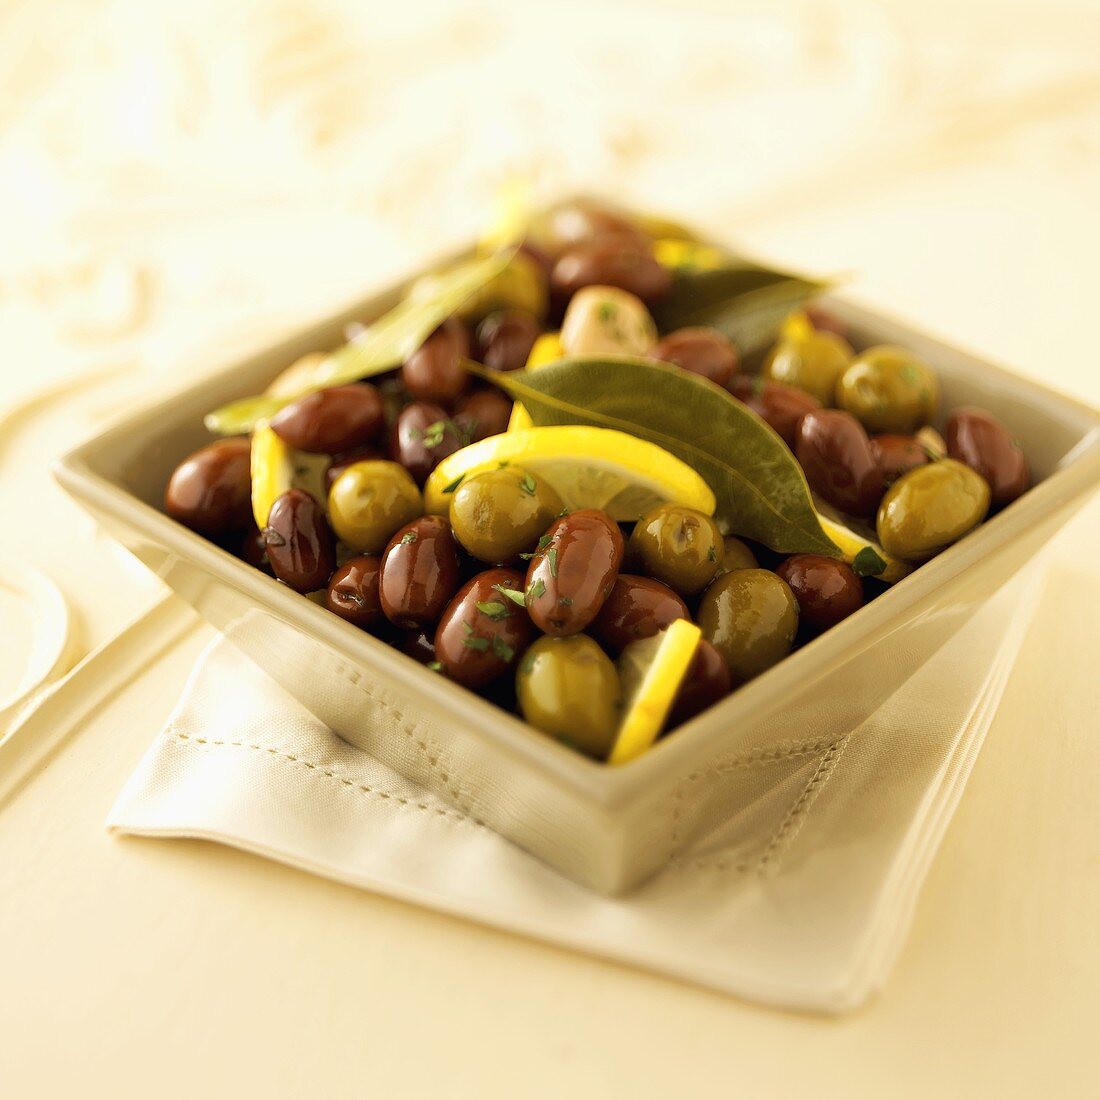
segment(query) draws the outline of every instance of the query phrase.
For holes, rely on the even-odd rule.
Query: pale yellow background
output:
[[[1100,286],[1100,12],[1094,4],[903,3],[500,5],[285,3],[9,2],[0,4],[0,332],[0,408],[47,382],[108,365],[130,366],[136,386],[197,368],[213,353],[247,345],[365,289],[475,226],[500,175],[524,170],[545,190],[585,186],[683,214],[780,260],[816,270],[854,272],[859,296],[1099,404],[1095,327]],[[856,1017],[835,1023],[780,1015],[334,886],[230,852],[191,844],[110,841],[100,827],[108,806],[176,692],[197,636],[108,716],[78,735],[0,817],[0,1092],[4,1097],[282,1095],[636,1097],[693,1095],[1090,1096],[1100,1091],[1093,1039],[1100,1006],[1100,689],[1097,685],[1100,511],[1094,506],[1059,541],[1044,604],[923,896],[910,940],[886,993]],[[7,527],[3,554],[46,558],[77,522],[51,507],[48,531]],[[88,645],[126,609],[79,593]],[[141,598],[119,580],[115,604]]]

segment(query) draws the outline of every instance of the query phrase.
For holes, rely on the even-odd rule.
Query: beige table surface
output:
[[[906,946],[887,990],[861,1013],[836,1022],[778,1014],[323,882],[235,852],[197,843],[110,840],[101,827],[108,807],[172,703],[207,628],[187,630],[159,664],[90,716],[0,812],[0,1097],[413,1096],[505,1097],[830,1096],[1096,1096],[1100,1089],[1094,1038],[1100,1007],[1100,651],[1100,508],[1094,505],[1058,539],[1045,598],[955,819],[933,866]],[[1095,326],[1100,296],[1100,86],[1095,63],[1100,26],[1092,5],[998,7],[967,14],[931,4],[918,21],[902,4],[860,5],[869,35],[887,18],[889,34],[939,65],[943,80],[913,95],[942,97],[877,158],[868,148],[784,186],[759,186],[724,204],[718,187],[694,192],[705,220],[782,260],[819,269],[859,271],[859,295],[1099,404]],[[180,365],[164,348],[257,339],[257,328],[322,309],[401,267],[394,242],[419,256],[451,219],[395,231],[387,243],[353,201],[339,207],[379,249],[352,265],[337,233],[309,246],[319,191],[302,184],[301,203],[272,213],[220,210],[212,221],[177,213],[184,227],[162,245],[110,206],[130,194],[122,178],[104,173],[91,200],[70,210],[93,251],[119,238],[116,266],[66,269],[51,283],[18,237],[22,267],[0,267],[0,314],[14,350],[0,362],[0,410],[40,383],[98,366],[135,363],[138,378]],[[36,533],[7,520],[3,553],[43,562],[80,609],[86,648],[149,602],[153,590],[111,557],[102,593],[66,565],[58,546],[90,537],[80,518],[32,467],[63,443],[53,434],[0,437],[0,500],[34,501],[42,522]],[[281,221],[302,247],[300,267],[235,266],[240,240],[252,245]],[[655,169],[638,193],[675,209],[676,190]],[[1013,87],[999,61],[1009,51],[1033,85]],[[619,187],[630,165],[602,165],[605,185]],[[205,255],[218,256],[218,279],[206,280]],[[472,219],[481,195],[459,210]]]

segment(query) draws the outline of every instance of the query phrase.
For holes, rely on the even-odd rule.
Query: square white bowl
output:
[[[916,672],[975,610],[1017,572],[1100,485],[1100,412],[837,297],[828,304],[850,326],[855,345],[900,343],[928,359],[940,372],[944,408],[979,403],[1012,426],[1032,464],[1036,486],[981,527],[837,626],[683,727],[633,763],[615,769],[590,761],[286,588],[163,514],[160,507],[169,473],[182,458],[209,440],[202,415],[227,401],[260,391],[278,372],[304,353],[340,343],[347,323],[375,318],[398,300],[401,286],[357,304],[242,362],[235,362],[136,412],[58,461],[55,476],[113,535],[336,732],[581,883],[605,893],[619,893],[643,881],[760,793],[761,771],[740,766],[748,760],[768,761],[767,779],[776,782],[835,745]]]

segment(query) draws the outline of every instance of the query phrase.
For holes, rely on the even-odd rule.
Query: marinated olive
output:
[[[589,201],[563,203],[535,219],[531,226],[530,237],[536,246],[554,257],[569,247],[592,242],[616,240],[636,248],[649,247],[650,239],[643,229],[616,211]]]
[[[883,479],[867,435],[859,421],[843,410],[822,409],[808,413],[803,419],[799,429],[795,452],[812,489],[837,508],[854,516],[869,516],[873,513],[883,493]]]
[[[753,568],[758,568],[758,562],[752,550],[742,541],[734,536],[726,536],[723,541],[723,548],[720,554],[719,567],[716,575],[721,575],[736,569]]]
[[[685,370],[702,376],[722,387],[726,387],[738,368],[740,360],[739,352],[724,334],[713,328],[689,327],[674,331],[659,341],[649,353],[651,357],[675,364]]]
[[[990,484],[992,505],[999,506],[1014,500],[1026,490],[1030,481],[1029,465],[1023,451],[1006,426],[992,414],[978,407],[964,407],[954,410],[948,420],[946,430],[946,442],[948,454],[977,472]]]
[[[808,305],[803,313],[818,332],[828,332],[847,340],[848,336],[848,325],[831,311],[824,307],[816,305]]]
[[[369,629],[382,623],[384,619],[379,590],[381,558],[376,555],[359,555],[345,562],[333,575],[329,581],[326,604],[328,609],[347,621],[363,629]]]
[[[443,613],[435,634],[436,658],[449,678],[470,688],[478,688],[493,681],[513,667],[536,633],[523,603],[524,576],[514,569],[497,568],[480,573],[462,587]]]
[[[566,301],[581,288],[597,285],[617,287],[634,295],[647,304],[653,304],[665,296],[671,287],[671,275],[654,257],[649,247],[638,247],[620,238],[611,238],[575,245],[563,252],[553,266],[550,278],[551,289],[556,298]]]
[[[697,620],[705,639],[711,642],[726,660],[734,683],[746,682],[779,662],[790,652],[798,628],[798,604],[789,586],[774,573],[761,569],[739,569],[717,578],[703,594]]]
[[[647,577],[621,574],[616,580],[609,595],[591,624],[591,634],[609,651],[616,655],[631,642],[654,636],[675,620],[691,618],[688,609],[681,597],[665,584]]]
[[[891,484],[911,469],[927,464],[930,456],[914,436],[886,434],[873,437],[870,441],[871,450],[883,479],[885,485]]]
[[[277,498],[272,506],[263,534],[269,560],[275,575],[279,580],[301,593],[309,593],[325,587],[336,566],[335,544],[332,531],[320,505],[309,493],[295,487]]]
[[[852,361],[854,352],[846,341],[832,333],[816,331],[805,317],[800,316],[801,323],[788,323],[780,340],[769,353],[763,368],[763,376],[807,392],[824,405],[828,406],[834,403],[838,380]]]
[[[979,474],[961,462],[948,458],[917,468],[902,476],[887,492],[878,510],[877,527],[879,540],[886,551],[897,557],[914,561],[927,559],[959,539],[979,524],[987,512],[991,496],[988,482]]]
[[[734,375],[728,387],[732,395],[761,417],[794,451],[799,425],[806,414],[820,407],[820,403],[808,393],[783,384],[757,377]]]
[[[462,397],[457,404],[454,419],[463,436],[474,442],[506,431],[513,407],[512,402],[500,391],[494,388],[477,390]]]
[[[458,587],[460,577],[457,547],[448,520],[438,516],[424,516],[404,526],[393,535],[382,557],[379,587],[380,603],[385,616],[398,627],[414,627],[436,622]]]
[[[863,591],[861,579],[846,562],[815,554],[798,554],[787,558],[776,570],[777,575],[789,585],[799,605],[800,620],[821,629],[828,629],[858,610],[863,605]]]
[[[470,355],[469,338],[465,327],[456,318],[450,318],[432,333],[417,350],[410,355],[401,368],[400,377],[410,395],[417,400],[448,405],[454,402],[467,387],[469,376],[462,361]]]
[[[545,533],[529,566],[526,587],[528,611],[535,624],[548,635],[567,635],[579,633],[594,619],[611,591],[623,558],[623,538],[618,526],[605,513],[595,510],[579,510],[556,520]]]
[[[541,332],[541,327],[531,314],[514,311],[492,313],[482,321],[477,330],[478,360],[490,369],[500,371],[513,371],[524,367],[535,341]]]
[[[594,640],[582,634],[569,637],[541,637],[530,646],[519,665],[516,682],[519,706],[526,721],[544,733],[559,739],[598,759],[606,758],[614,742],[619,719],[621,689],[615,665]]]
[[[406,406],[399,415],[391,431],[390,448],[392,457],[407,469],[417,483],[423,485],[431,472],[439,462],[462,447],[465,443],[456,424],[442,407],[432,404],[415,402]]]
[[[283,407],[270,421],[271,428],[292,447],[310,453],[333,454],[362,446],[374,440],[383,424],[383,408],[381,399],[375,387],[367,383],[356,383],[326,389],[307,394]]]
[[[670,730],[688,721],[728,695],[731,690],[731,675],[725,659],[715,646],[704,638],[700,638],[694,656],[674,701],[665,730]]]
[[[635,296],[615,287],[593,286],[579,291],[572,299],[563,319],[560,337],[561,347],[567,355],[643,355],[656,340],[657,329],[645,305]]]
[[[165,491],[165,510],[172,517],[195,531],[208,536],[244,529],[252,522],[250,466],[250,442],[244,438],[231,438],[208,444],[185,459],[172,474]]]
[[[367,446],[355,450],[334,455],[324,474],[324,483],[326,494],[330,491],[335,480],[347,469],[354,464],[365,461],[384,460],[386,456],[377,446]]]
[[[391,643],[402,652],[423,665],[431,665],[436,662],[436,655],[434,643],[434,629],[430,626],[426,628],[414,628],[396,631],[396,636]]]
[[[939,397],[938,379],[933,368],[917,356],[902,348],[888,345],[870,348],[858,356],[844,372],[837,384],[837,404],[858,419],[869,432],[911,434],[931,420],[937,408]]]
[[[701,591],[716,575],[724,547],[721,532],[712,518],[694,509],[678,505],[663,504],[654,508],[637,522],[629,539],[628,554],[631,566],[664,583],[682,595],[692,595]]]
[[[241,558],[250,565],[270,575],[274,575],[267,553],[263,532],[253,527],[243,539],[239,553]]]
[[[395,531],[423,513],[423,501],[420,491],[407,471],[397,463],[385,461],[366,461],[351,465],[338,476],[330,489],[328,502],[330,522],[341,541],[359,552],[378,553],[383,549]]]
[[[452,494],[449,515],[456,538],[469,553],[483,561],[493,563],[509,561],[521,553],[533,550],[540,537],[562,509],[562,501],[554,489],[542,479],[517,466],[488,470],[463,480]]]

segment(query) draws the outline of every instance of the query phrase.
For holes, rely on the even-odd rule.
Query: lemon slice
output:
[[[292,487],[295,471],[295,451],[265,422],[261,422],[253,432],[250,459],[252,510],[257,525],[261,530],[266,527],[271,508],[277,498]]]
[[[534,370],[562,358],[565,353],[560,338],[560,333],[555,331],[542,334],[535,340],[525,366],[526,370]],[[514,402],[507,431],[523,430],[535,426],[522,403]]]
[[[911,565],[888,554],[878,542],[869,528],[865,529],[840,515],[828,505],[815,497],[814,502],[822,528],[826,534],[840,549],[842,558],[852,566],[862,576],[873,576],[889,585],[895,583],[911,573]],[[876,555],[884,565],[880,572],[875,561]]]
[[[623,650],[617,663],[625,703],[622,721],[608,760],[609,764],[623,764],[640,756],[655,742],[662,730],[695,654],[701,635],[701,628],[688,620],[677,620],[658,635],[632,643]]]
[[[683,461],[657,445],[628,434],[610,429],[573,425],[537,427],[500,434],[469,445],[443,460],[430,476],[425,487],[425,506],[430,514],[447,514],[451,494],[461,479],[511,462],[542,478],[557,491],[567,509],[600,509],[617,522],[635,521],[657,504],[669,502],[685,505],[711,516],[716,506],[714,494],[702,477]]]

